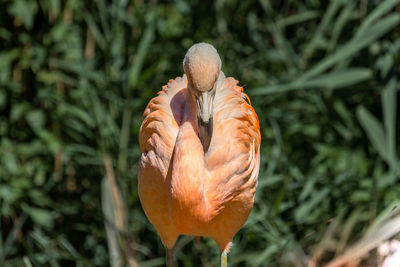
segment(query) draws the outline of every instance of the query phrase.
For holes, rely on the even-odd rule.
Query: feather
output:
[[[149,104],[145,110],[139,136],[140,147],[143,153],[140,160],[138,180],[139,194],[144,211],[160,235],[165,247],[173,247],[178,235],[182,234],[211,237],[217,242],[221,250],[228,249],[234,235],[244,224],[253,206],[260,159],[260,145],[261,139],[258,119],[254,110],[246,100],[247,96],[234,78],[226,78],[221,71],[217,85],[214,106],[213,133],[209,149],[204,154],[197,130],[197,124],[185,118],[187,89],[186,75],[170,81]]]

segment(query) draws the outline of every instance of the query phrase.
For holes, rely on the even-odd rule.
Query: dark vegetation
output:
[[[169,79],[182,75],[182,60],[188,48],[196,41],[212,42],[222,56],[224,74],[235,77],[245,87],[259,116],[263,140],[260,176],[255,207],[245,227],[236,235],[229,259],[231,266],[303,266],[310,262],[322,266],[330,260],[352,250],[350,246],[357,244],[362,248],[373,240],[383,241],[398,234],[399,217],[395,209],[400,197],[399,128],[399,110],[396,104],[399,95],[400,51],[400,1],[307,0],[303,1],[159,1],[2,0],[0,7],[0,266],[105,266],[139,262],[141,266],[158,266],[164,264],[164,250],[155,231],[142,211],[137,193],[138,132],[144,107]],[[219,259],[217,246],[212,240],[202,239],[200,246],[189,237],[182,237],[177,244],[176,256],[182,266],[217,266]],[[376,252],[367,250],[361,253],[362,262],[377,265]]]

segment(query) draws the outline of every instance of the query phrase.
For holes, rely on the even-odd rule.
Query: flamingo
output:
[[[246,221],[253,207],[260,162],[260,145],[261,139],[258,118],[248,97],[235,79],[226,77],[221,70],[221,60],[216,49],[208,43],[196,43],[188,50],[183,61],[184,76],[171,80],[149,103],[145,109],[139,135],[140,148],[142,152],[139,164],[138,177],[138,192],[143,210],[159,235],[166,250],[166,266],[174,266],[173,248],[179,235],[201,236],[215,239],[221,253],[221,266],[227,266],[227,256],[234,236]]]

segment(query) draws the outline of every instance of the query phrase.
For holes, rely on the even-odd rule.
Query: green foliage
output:
[[[254,209],[243,229],[236,235],[229,259],[231,266],[281,266],[304,265],[311,259],[322,265],[343,252],[352,244],[360,245],[369,237],[381,233],[376,225],[393,235],[387,228],[390,223],[372,222],[388,213],[386,208],[396,203],[400,196],[399,127],[398,109],[400,49],[400,0],[373,1],[312,0],[302,1],[177,1],[169,3],[150,1],[6,0],[1,2],[0,33],[0,266],[110,266],[120,266],[126,257],[131,264],[136,261],[142,266],[164,265],[164,249],[155,231],[142,211],[137,193],[137,164],[140,154],[137,137],[143,111],[147,103],[169,79],[182,75],[182,60],[188,48],[195,42],[204,41],[212,43],[222,56],[224,74],[237,78],[244,85],[259,116],[262,134],[261,167]],[[176,256],[182,266],[217,266],[219,259],[217,245],[211,240],[203,238],[200,245],[193,243],[191,237],[181,237],[177,244]],[[117,193],[126,205],[126,214],[115,205]],[[372,254],[363,260],[371,265],[376,265]],[[111,182],[115,174],[120,191]],[[105,166],[109,154],[112,160],[111,166]],[[120,230],[125,215],[128,223]],[[119,236],[115,229],[123,231]]]

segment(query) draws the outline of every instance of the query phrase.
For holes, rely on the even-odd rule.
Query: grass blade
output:
[[[371,142],[382,158],[387,159],[386,154],[387,156],[386,149],[385,136],[384,131],[382,126],[372,114],[362,106],[360,106],[357,110],[357,116],[361,124],[368,136]]]
[[[396,102],[397,98],[396,93],[397,81],[394,76],[389,82],[383,91],[382,96],[383,115],[386,134],[386,140],[387,150],[388,156],[392,165],[397,167],[396,146],[396,111],[397,107]]]
[[[395,7],[396,4],[400,3],[400,1],[398,0],[387,0],[385,1],[384,1],[376,8],[371,12],[360,27],[355,36],[356,38],[360,37],[365,34],[368,30],[368,28],[372,25],[382,16],[391,9]]]
[[[9,233],[3,246],[3,250],[1,251],[0,252],[0,263],[3,262],[7,255],[7,254],[11,249],[13,244],[15,240],[16,234],[18,233],[25,223],[27,218],[28,217],[26,213],[22,213],[17,222]]]
[[[102,198],[101,204],[102,202],[102,207],[106,232],[110,259],[110,267],[123,267],[123,257],[119,247],[119,238],[117,229],[115,225],[115,221],[114,217],[115,217],[113,204],[112,199],[111,186],[108,179],[105,176],[102,181]]]
[[[283,85],[277,85],[266,87],[256,88],[251,91],[251,95],[265,95],[275,93],[280,93],[293,90],[302,89],[325,88],[336,89],[350,86],[367,80],[371,78],[372,73],[369,69],[365,68],[350,68],[319,76],[315,78],[311,79],[307,81],[295,81],[289,84]]]
[[[355,259],[360,259],[371,250],[377,247],[382,243],[400,232],[400,217],[398,214],[397,216],[390,218],[387,217],[383,220],[376,221],[371,227],[367,233],[362,239],[350,248],[342,255],[336,258],[330,262],[325,266],[330,267],[337,267],[346,265],[351,262]]]
[[[147,53],[150,45],[154,37],[154,31],[155,27],[154,23],[155,19],[155,14],[153,11],[149,16],[149,22],[147,27],[140,41],[137,52],[135,56],[135,60],[129,72],[128,84],[128,88],[133,89],[137,84],[139,76],[141,70]]]
[[[314,67],[313,67],[299,78],[301,80],[307,80],[320,74],[337,64],[345,60],[348,60],[355,56],[357,52],[369,45],[392,29],[399,24],[400,20],[400,15],[396,14],[392,14],[381,20],[366,30],[364,34],[358,38],[354,38],[346,44],[340,48],[333,54],[324,59]]]
[[[324,32],[328,26],[330,26],[334,17],[334,16],[339,8],[343,3],[343,1],[337,1],[333,0],[335,1],[330,1],[330,3],[327,10],[324,15],[322,20],[310,41],[306,47],[304,51],[304,61],[307,61],[313,54],[317,49],[316,48],[318,44],[321,40],[323,37]]]

